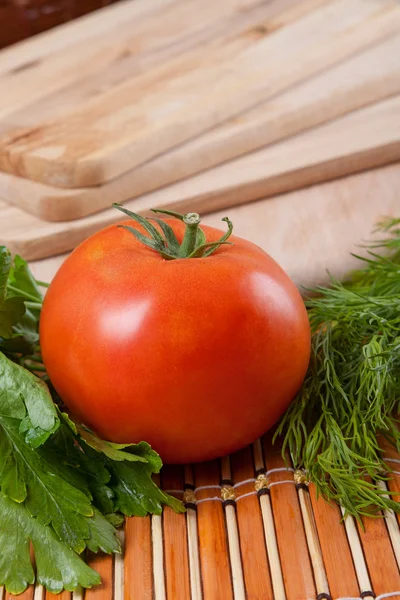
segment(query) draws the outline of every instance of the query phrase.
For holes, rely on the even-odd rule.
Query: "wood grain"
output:
[[[393,498],[396,502],[400,502],[400,460],[398,454],[391,444],[390,444],[384,439],[380,439],[380,447],[382,448],[388,467],[390,470],[390,479],[388,483],[388,487],[392,494],[393,494]],[[397,514],[397,521],[400,526],[400,514]]]
[[[377,595],[385,593],[389,590],[400,590],[400,573],[387,532],[385,521],[382,519],[363,519],[363,527],[358,526],[358,531],[361,541],[366,562],[369,572],[373,590]]]
[[[21,600],[33,600],[34,596],[34,587],[30,586],[26,591],[21,594],[17,596],[7,593],[4,594],[5,598],[5,600],[14,600],[18,598]]]
[[[254,0],[240,3],[236,0],[226,0],[215,6],[208,0],[195,0],[185,7],[178,0],[129,1],[96,13],[41,36],[32,39],[0,53],[0,118],[17,114],[21,125],[27,124],[24,120],[41,106],[47,116],[54,116],[54,111],[58,111],[105,91],[109,86],[118,84],[123,78],[141,73],[143,69],[157,63],[163,54],[165,60],[202,42],[207,42],[207,31],[211,37],[221,28],[221,21],[228,20],[234,16],[236,12],[254,7]],[[198,19],[201,4],[202,18]],[[28,112],[18,112],[29,107]]]
[[[85,591],[85,600],[109,600],[109,591],[113,586],[113,557],[108,555],[88,553],[88,564],[99,573],[102,581],[101,585]]]
[[[190,589],[187,536],[186,529],[186,515],[182,514],[177,514],[167,506],[163,513],[163,523],[165,558],[166,590],[168,600],[187,600],[190,596]],[[179,466],[170,466],[166,465],[163,469],[162,474],[162,488],[182,500],[182,493],[184,485],[184,476],[183,467]]]
[[[53,594],[49,592],[46,591],[46,600],[71,600],[71,593],[69,592],[64,591],[59,594]],[[18,597],[21,598],[21,596]]]
[[[276,197],[231,209],[229,214],[235,224],[235,233],[254,242],[272,255],[282,266],[299,286],[310,287],[328,282],[328,272],[340,279],[351,269],[356,267],[357,261],[349,252],[363,252],[355,245],[369,238],[377,220],[384,215],[395,216],[400,214],[400,200],[398,192],[400,184],[400,165],[393,165]],[[39,279],[50,280],[63,260],[62,256],[32,263],[33,271]],[[226,211],[205,216],[204,222],[219,228]],[[3,205],[1,222],[12,223],[11,216],[16,209]],[[30,227],[19,230],[17,239],[25,241]],[[22,250],[36,250],[34,246],[18,246]],[[0,234],[0,239],[9,245],[9,239],[4,241],[5,236]],[[73,222],[71,228],[68,235],[73,236]],[[18,249],[14,242],[13,251]]]
[[[32,55],[29,62],[17,61],[21,44],[15,47],[15,55],[9,50],[4,60],[0,52],[0,89],[3,93],[0,99],[0,117],[8,117],[0,126],[0,131],[4,132],[13,127],[29,127],[42,120],[45,113],[47,121],[80,106],[84,102],[100,96],[127,79],[138,78],[147,82],[150,69],[156,68],[158,77],[182,68],[195,49],[198,61],[210,50],[214,51],[222,44],[249,30],[246,35],[241,35],[244,44],[253,37],[257,38],[256,32],[250,35],[252,28],[267,18],[271,28],[280,27],[329,0],[307,0],[298,11],[295,0],[274,0],[260,3],[255,0],[224,0],[216,5],[209,0],[195,0],[184,5],[180,0],[134,1],[92,16],[79,21],[79,32],[86,31],[87,40],[70,31],[69,44],[60,47],[59,37],[43,48],[39,38],[38,47],[29,48]],[[96,50],[95,61],[93,57],[94,46]],[[286,16],[282,23],[282,11]],[[22,89],[29,92],[21,94]]]
[[[247,447],[231,456],[232,476],[234,484],[240,483],[253,479],[247,483],[236,488],[236,508],[240,539],[240,543],[243,571],[248,600],[261,600],[272,596],[272,585],[263,531],[262,519],[259,505],[259,501],[254,488],[254,480],[255,474],[252,459],[251,447]]]
[[[126,520],[125,529],[124,581],[124,600],[153,600],[153,577],[152,554],[151,525],[150,517],[133,517]]]
[[[149,77],[158,80],[172,75],[177,69],[181,72],[186,64],[194,68],[196,61],[203,61],[205,53],[213,51],[226,40],[245,32],[266,19],[271,28],[280,27],[328,0],[308,0],[303,3],[304,8],[291,10],[295,4],[295,0],[275,0],[261,5],[253,0],[225,0],[216,6],[209,0],[196,0],[183,6],[182,2],[158,0],[154,2],[125,2],[119,9],[103,11],[103,21],[91,16],[87,21],[79,20],[77,42],[59,46],[59,40],[50,39],[50,44],[29,44],[33,57],[25,64],[7,52],[5,61],[0,62],[6,69],[0,80],[3,100],[0,104],[0,116],[7,119],[0,122],[0,131],[37,125],[43,118],[52,119],[69,111],[80,107],[84,102],[100,97],[122,82],[138,77],[142,83],[148,83]],[[255,36],[246,34],[237,40],[246,46]],[[282,11],[288,14],[285,20],[275,21]],[[88,41],[82,38],[82,29],[87,31]],[[99,39],[93,39],[96,29],[100,32]],[[156,66],[156,73],[148,72],[151,66]],[[73,32],[69,31],[71,41],[75,39]],[[20,47],[16,46],[16,54],[18,59]],[[192,50],[198,48],[194,58]],[[200,11],[202,16],[199,21],[198,15]]]
[[[180,146],[159,157],[154,159],[99,187],[92,187],[69,190],[53,187],[0,171],[0,196],[5,200],[43,219],[54,221],[76,219],[109,207],[112,202],[123,202],[157,189],[251,150],[259,143],[266,145],[290,136],[400,92],[400,70],[398,66],[398,56],[400,52],[400,35],[396,35],[348,60],[316,76],[274,99]],[[285,180],[281,179],[280,185],[285,186]],[[379,153],[378,161],[383,160]],[[351,137],[346,130],[346,137]]]
[[[333,598],[350,597],[357,597],[360,592],[353,564],[350,550],[340,511],[337,505],[331,505],[321,498],[316,496],[315,486],[309,485],[309,491],[323,556],[331,594]]]
[[[218,462],[195,464],[195,480],[197,500],[198,527],[199,533],[200,557],[204,600],[218,600],[222,597],[226,600],[233,600],[233,595],[229,561],[227,538],[225,527],[225,519],[219,489],[220,476]],[[197,488],[205,486],[206,489],[201,490]],[[219,500],[214,500],[215,496]]]
[[[370,160],[374,163],[378,160],[394,160],[395,156],[400,156],[400,144],[398,139],[399,119],[394,124],[399,98],[394,98],[344,117],[338,122],[329,124],[263,151],[245,157],[233,168],[223,165],[212,171],[126,203],[127,208],[145,214],[153,207],[171,207],[182,211],[195,210],[205,212],[263,197],[302,185],[308,185],[318,180],[340,175],[367,167]],[[29,259],[39,258],[49,255],[68,251],[93,232],[120,219],[118,211],[112,209],[69,223],[48,223],[0,202],[0,239],[12,249]],[[356,154],[352,152],[359,143],[365,149]],[[367,139],[373,146],[369,151],[365,150]],[[349,140],[349,128],[353,134]],[[244,160],[246,167],[240,168]],[[284,202],[281,210],[285,210]]]
[[[153,0],[149,2],[145,0],[139,0],[123,5],[117,4],[74,21],[42,34],[26,40],[4,50],[0,54],[0,77],[29,68],[31,61],[40,61],[59,52],[69,51],[73,47],[100,39],[115,28],[123,26],[127,21],[149,11],[157,10],[163,4],[169,4],[172,0]]]
[[[286,465],[279,448],[272,447],[269,436],[262,440],[267,473],[275,471],[269,475],[271,500],[280,558],[284,578],[287,600],[301,600],[315,598],[317,594],[315,587],[312,568],[296,489],[293,480],[293,472],[285,470]]]
[[[82,106],[71,115],[46,125],[41,122],[26,132],[15,130],[4,137],[0,146],[0,166],[4,170],[57,186],[72,187],[99,184],[112,178],[236,115],[299,82],[397,31],[400,20],[400,7],[393,0],[354,0],[350,3],[340,0],[334,0],[291,24],[263,37],[244,49],[231,51],[229,46],[219,53],[211,52],[205,56],[200,67],[195,59],[195,68],[191,69],[186,64],[186,72],[181,76],[162,78],[156,69],[145,77],[138,95],[137,80],[128,80]]]

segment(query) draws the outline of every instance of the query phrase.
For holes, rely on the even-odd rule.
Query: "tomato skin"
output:
[[[256,245],[234,236],[230,238],[234,245],[223,247],[207,258],[166,260],[142,244],[128,230],[112,225],[88,238],[64,262],[50,286],[44,301],[40,325],[42,356],[52,383],[71,412],[104,438],[116,442],[148,441],[167,463],[182,463],[206,460],[227,454],[252,442],[275,423],[295,396],[305,376],[310,354],[310,332],[307,314],[298,290],[277,263]],[[180,242],[183,238],[184,223],[166,218]],[[218,240],[222,231],[202,225],[208,241]],[[143,230],[132,221],[124,221],[126,225]]]

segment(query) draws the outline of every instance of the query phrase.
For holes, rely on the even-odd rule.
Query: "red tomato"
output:
[[[102,230],[86,240],[67,258],[50,286],[44,302],[40,326],[41,344],[44,362],[54,386],[71,412],[104,438],[116,442],[148,441],[168,464],[207,460],[230,453],[252,442],[272,426],[283,413],[301,386],[309,362],[310,336],[308,317],[298,290],[277,263],[256,245],[235,236],[230,237],[233,246],[222,246],[209,257],[167,260],[140,242],[127,230],[114,225]],[[164,219],[173,229],[179,241],[183,239],[185,224],[175,219]],[[208,243],[219,239],[222,232],[214,228],[203,226]],[[141,226],[130,220],[123,223],[145,233]]]

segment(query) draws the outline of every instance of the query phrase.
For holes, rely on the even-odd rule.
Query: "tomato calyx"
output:
[[[227,231],[220,239],[215,242],[207,242],[204,232],[200,227],[201,219],[197,213],[191,213],[181,214],[173,211],[157,209],[151,209],[153,213],[173,217],[182,221],[186,226],[184,237],[182,243],[179,242],[171,226],[163,220],[155,217],[145,218],[129,210],[117,203],[113,203],[113,207],[118,209],[143,227],[148,234],[148,237],[133,227],[126,225],[117,225],[127,230],[135,236],[144,245],[157,252],[166,260],[172,260],[181,258],[202,258],[210,256],[222,245],[232,245],[232,242],[227,241],[231,235],[233,230],[233,225],[227,216],[221,220],[226,222],[228,227]],[[161,232],[155,227],[151,221],[155,222],[159,225]]]

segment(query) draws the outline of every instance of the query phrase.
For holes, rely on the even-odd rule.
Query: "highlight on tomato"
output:
[[[306,310],[299,291],[278,264],[257,245],[232,235],[232,223],[226,217],[227,233],[201,224],[199,214],[156,210],[154,218],[144,218],[116,205],[129,219],[95,233],[76,248],[59,269],[45,297],[40,326],[41,347],[45,365],[52,382],[69,411],[103,438],[120,443],[148,441],[167,463],[183,463],[207,460],[228,454],[252,442],[274,425],[293,399],[303,382],[310,356],[310,330]]]

